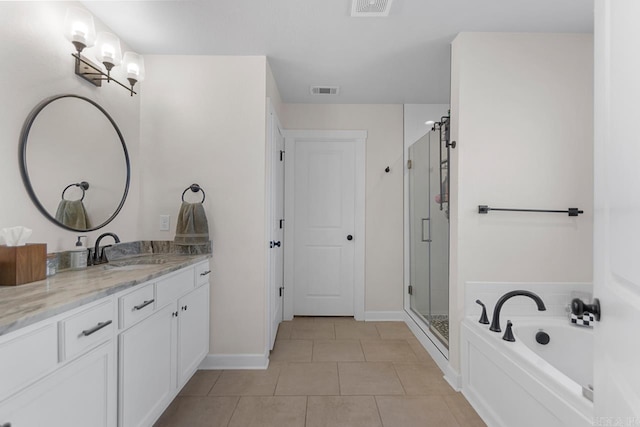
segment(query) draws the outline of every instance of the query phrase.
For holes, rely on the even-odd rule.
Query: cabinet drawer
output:
[[[64,361],[82,353],[113,337],[115,328],[114,319],[114,311],[113,298],[81,312],[59,322],[60,336],[60,360]]]
[[[209,281],[211,271],[209,262],[205,262],[197,265],[195,267],[196,287],[203,285]]]
[[[0,345],[0,401],[10,393],[12,393],[42,376],[56,367],[58,360],[58,345],[56,324],[53,322],[17,336]]]
[[[159,280],[156,284],[156,307],[161,307],[169,303],[173,303],[180,297],[190,290],[194,288],[194,268],[189,268],[176,273],[169,277]]]
[[[153,284],[150,283],[126,295],[119,298],[120,326],[121,329],[127,328],[141,320],[152,314],[155,307],[154,288]]]

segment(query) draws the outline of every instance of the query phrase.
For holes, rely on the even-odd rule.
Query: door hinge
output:
[[[284,150],[280,150],[280,161],[283,161],[284,159],[285,152]]]
[[[280,219],[279,222],[279,228],[282,229],[283,229],[284,221],[285,221],[284,219]]]
[[[412,160],[410,159],[408,160],[407,161],[407,167],[408,169],[412,169]]]
[[[285,287],[280,287],[279,290],[279,297],[282,297],[283,296],[284,288]]]
[[[413,289],[412,285],[409,285],[408,288],[408,293],[409,295],[413,295]]]

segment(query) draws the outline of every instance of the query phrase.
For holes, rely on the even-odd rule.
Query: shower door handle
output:
[[[429,224],[430,218],[422,218],[421,222],[422,230],[421,241],[424,242],[430,242],[432,241],[430,237],[430,228]],[[426,228],[427,234],[425,238],[425,221],[426,223]]]

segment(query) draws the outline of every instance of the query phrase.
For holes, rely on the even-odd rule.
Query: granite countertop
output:
[[[29,325],[110,295],[196,263],[210,259],[210,254],[189,255],[171,254],[151,254],[116,260],[110,263],[88,267],[82,270],[71,270],[63,271],[42,281],[16,286],[0,286],[0,336]],[[128,264],[135,264],[135,267],[127,267]]]

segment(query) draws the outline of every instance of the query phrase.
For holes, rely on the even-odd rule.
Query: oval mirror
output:
[[[90,99],[78,95],[64,94],[45,99],[32,110],[23,127],[20,140],[20,165],[23,181],[31,199],[44,216],[61,227],[73,231],[92,231],[104,227],[116,217],[124,204],[128,193],[130,178],[130,163],[125,141],[116,123],[102,107]]]

